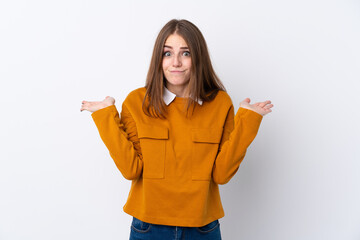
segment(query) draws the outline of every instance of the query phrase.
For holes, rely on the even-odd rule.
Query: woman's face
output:
[[[181,87],[185,88],[188,84],[190,79],[191,63],[191,58],[190,54],[189,49],[185,41],[181,36],[176,34],[172,34],[166,39],[163,52],[163,56],[162,67],[164,75],[167,81],[167,87],[168,89]]]

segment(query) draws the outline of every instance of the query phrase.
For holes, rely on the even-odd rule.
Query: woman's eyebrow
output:
[[[187,47],[180,47],[180,49],[190,49]],[[165,45],[164,47],[166,47],[172,49],[172,47],[170,46]]]

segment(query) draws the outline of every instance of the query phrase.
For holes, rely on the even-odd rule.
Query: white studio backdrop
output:
[[[274,104],[273,112],[265,116],[259,131],[237,173],[228,184],[220,186],[225,215],[220,221],[223,239],[270,240],[360,240],[360,129],[359,125],[360,55],[360,2],[355,0],[237,1],[87,1],[83,0],[47,1],[4,0],[0,4],[0,98],[1,102],[0,201],[0,240],[128,239],[132,217],[122,211],[132,182],[125,179],[117,169],[100,137],[89,112],[80,112],[81,100],[98,101],[108,95],[114,97],[119,111],[123,100],[130,91],[144,85],[154,42],[161,27],[172,18],[188,19],[199,27],[207,41],[214,67],[227,89],[237,110],[243,98],[250,97],[253,102],[271,99]]]

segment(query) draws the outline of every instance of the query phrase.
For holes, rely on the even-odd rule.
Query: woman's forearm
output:
[[[141,175],[143,167],[143,163],[141,154],[135,149],[133,142],[129,140],[129,134],[125,130],[124,124],[120,121],[119,114],[114,104],[92,113],[91,115],[98,129],[101,138],[109,151],[110,155],[114,161],[117,167],[125,178],[129,180],[132,180],[137,178]]]

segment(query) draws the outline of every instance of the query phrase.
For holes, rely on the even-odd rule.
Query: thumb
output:
[[[240,103],[240,107],[244,107],[249,105],[250,103],[250,98],[246,98]]]
[[[244,101],[248,103],[250,103],[250,98],[246,98],[242,101]]]

